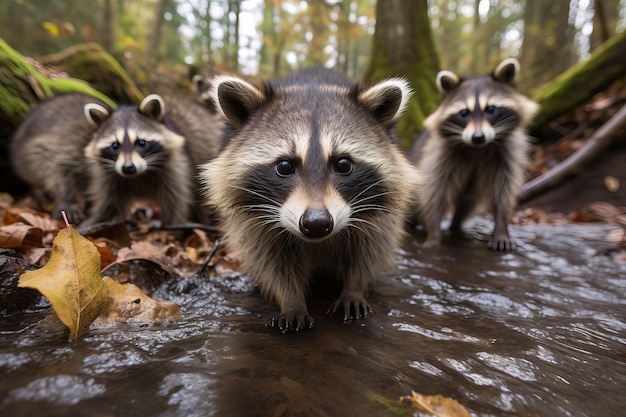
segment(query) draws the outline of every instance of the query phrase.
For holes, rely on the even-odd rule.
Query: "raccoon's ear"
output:
[[[459,76],[452,72],[447,70],[442,70],[437,75],[436,82],[438,89],[441,94],[445,94],[451,91],[455,88],[460,84],[462,80]]]
[[[258,88],[244,80],[237,77],[225,75],[217,75],[210,81],[211,85],[210,95],[213,101],[217,106],[219,112],[222,113],[229,123],[236,128],[243,126],[251,114],[259,107],[267,101],[266,95]]]
[[[163,99],[160,95],[156,94],[150,94],[143,99],[140,103],[138,107],[139,113],[145,116],[157,121],[161,121],[165,113],[165,104]]]
[[[500,63],[495,69],[492,74],[492,78],[497,81],[504,83],[509,84],[513,83],[513,81],[520,68],[519,62],[514,58],[507,58]]]
[[[97,127],[105,120],[110,116],[110,112],[108,108],[96,103],[89,103],[84,106],[84,115],[87,120],[92,126]]]
[[[195,74],[192,79],[192,82],[198,91],[199,90],[202,88],[206,81],[204,77],[200,74]]]
[[[198,74],[195,74],[191,80],[191,81],[194,85],[201,86],[203,83],[204,85],[204,78],[202,75]]]
[[[380,82],[358,94],[358,101],[368,109],[378,121],[384,124],[390,124],[396,121],[402,114],[412,94],[412,90],[407,80],[403,78],[392,78]]]

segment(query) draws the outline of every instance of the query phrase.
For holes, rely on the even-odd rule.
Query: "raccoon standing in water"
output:
[[[132,202],[139,200],[151,200],[160,206],[162,223],[168,225],[187,221],[194,216],[197,221],[206,221],[205,216],[199,206],[197,175],[197,166],[208,161],[216,155],[220,144],[222,123],[219,117],[213,115],[199,103],[173,98],[163,99],[160,95],[152,94],[144,98],[138,106],[124,106],[112,113],[93,111],[85,112],[98,127],[85,151],[85,155],[89,161],[90,184],[87,193],[90,217],[82,225],[88,225],[125,216]]]
[[[111,108],[103,102],[85,94],[72,93],[57,96],[39,104],[24,120],[13,135],[9,150],[11,163],[16,174],[29,185],[36,201],[42,208],[52,198],[54,205],[52,216],[61,219],[61,212],[65,211],[71,223],[80,223],[84,217],[84,198],[83,191],[88,183],[83,152],[97,126],[84,116],[85,107],[105,113],[111,112]]]
[[[516,204],[517,195],[523,185],[525,170],[529,164],[530,143],[525,130],[539,106],[524,96],[516,90],[513,81],[520,64],[514,59],[506,59],[499,64],[490,75],[464,79],[449,71],[441,71],[437,77],[437,85],[443,96],[440,106],[425,121],[427,132],[419,137],[410,153],[410,157],[429,179],[420,195],[420,217],[425,222],[427,238],[423,245],[428,247],[439,246],[441,241],[440,223],[448,209],[455,208],[450,228],[452,232],[459,233],[463,222],[480,203],[488,203],[493,210],[495,226],[488,244],[489,248],[499,250],[510,250],[515,247],[508,234],[508,221]]]
[[[353,84],[333,72],[318,69],[303,71],[285,79],[257,87],[240,78],[224,75],[213,78],[212,95],[218,109],[226,118],[231,130],[225,147],[218,157],[204,166],[201,176],[207,188],[208,203],[215,206],[223,223],[225,243],[242,259],[245,271],[255,279],[264,295],[274,299],[281,311],[268,324],[282,332],[314,327],[307,309],[306,298],[310,280],[319,273],[343,279],[343,287],[340,297],[328,310],[329,314],[341,309],[345,320],[367,316],[372,311],[365,298],[369,285],[379,272],[393,265],[394,252],[399,244],[411,198],[416,192],[419,175],[390,137],[393,125],[404,109],[410,93],[407,82],[401,79],[388,79],[368,88]]]

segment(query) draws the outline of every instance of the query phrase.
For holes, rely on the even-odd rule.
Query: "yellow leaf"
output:
[[[55,37],[59,36],[60,32],[60,30],[58,26],[51,22],[43,22],[42,27],[47,31],[53,36]]]
[[[404,396],[400,398],[399,402],[401,406],[409,407],[418,411],[429,414],[435,417],[471,417],[468,411],[459,403],[456,400],[439,395],[430,396],[422,395],[416,392],[412,391],[412,396]]]
[[[26,272],[20,276],[18,286],[35,289],[42,293],[50,302],[57,316],[70,329],[70,340],[74,340],[84,333],[93,321],[97,317],[108,300],[108,293],[100,274],[100,256],[95,246],[70,226],[60,231],[52,242],[52,250],[50,259],[46,265],[39,270]]]
[[[156,300],[149,297],[134,284],[121,284],[109,277],[104,277],[103,280],[110,298],[107,304],[96,321],[95,325],[112,325],[120,322],[125,323],[129,322],[136,323],[150,323],[178,319],[182,317],[181,311],[174,303]]]

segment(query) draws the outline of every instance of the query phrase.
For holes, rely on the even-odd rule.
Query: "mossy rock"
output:
[[[85,81],[118,103],[139,103],[144,95],[117,60],[104,50],[102,46],[96,43],[85,43],[73,46],[57,53],[40,57],[41,62],[52,65],[66,72],[71,76]]]

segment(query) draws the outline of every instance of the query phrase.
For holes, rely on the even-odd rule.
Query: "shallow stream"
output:
[[[314,294],[309,304],[317,328],[297,334],[282,334],[265,327],[275,308],[260,298],[247,277],[233,276],[165,283],[151,296],[176,302],[184,312],[183,320],[150,326],[121,325],[110,329],[93,329],[79,341],[68,343],[64,332],[39,324],[42,312],[11,316],[0,322],[0,414],[4,416],[234,416],[394,416],[398,399],[413,390],[426,395],[442,395],[459,401],[474,416],[576,416],[605,417],[626,415],[626,265],[607,254],[607,235],[615,226],[578,224],[563,226],[513,226],[511,232],[519,247],[514,253],[496,253],[485,248],[490,224],[477,218],[469,230],[470,237],[456,242],[446,241],[440,252],[426,252],[410,237],[398,258],[399,270],[382,278],[369,298],[375,314],[368,319],[342,324],[338,318],[326,318],[324,311],[333,299],[323,294]]]

